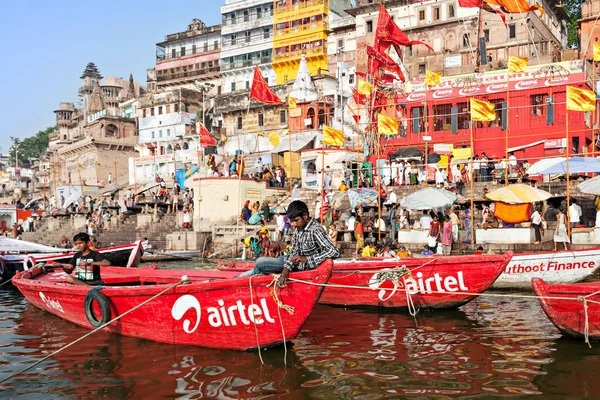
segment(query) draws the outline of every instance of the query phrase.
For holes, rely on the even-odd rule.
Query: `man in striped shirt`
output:
[[[307,205],[301,201],[294,201],[288,206],[287,215],[290,220],[292,225],[296,228],[293,236],[291,248],[287,255],[278,258],[266,257],[261,257],[257,259],[255,268],[238,275],[238,277],[243,277],[260,274],[281,273],[279,280],[279,285],[284,286],[291,271],[298,271],[311,270],[316,268],[323,262],[328,259],[337,259],[340,255],[339,250],[332,242],[321,225],[314,219],[310,217]]]

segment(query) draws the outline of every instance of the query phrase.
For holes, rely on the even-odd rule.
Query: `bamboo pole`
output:
[[[566,207],[567,208],[566,213],[566,221],[567,235],[570,239],[571,232],[570,223],[570,177],[569,165],[570,149],[569,124],[569,112],[567,108],[566,113],[566,161],[565,165],[566,173],[566,198],[567,202]]]
[[[431,124],[429,123],[428,102],[428,91],[429,87],[426,81],[425,88],[425,105],[424,110],[427,135],[431,136]],[[426,140],[425,145],[425,163],[424,167],[425,177],[425,186],[428,187],[428,172],[427,168],[428,156],[428,143]]]
[[[474,183],[472,178],[470,181],[470,187],[471,195],[470,193],[471,223],[471,243],[476,244],[475,237],[475,227],[474,192]],[[469,125],[470,127],[470,148],[471,146],[470,170],[473,171],[473,158],[474,150],[473,127],[473,121],[471,120]]]
[[[238,174],[238,210],[241,210],[241,182],[243,169],[241,168],[241,164],[244,163],[242,155],[240,149],[240,135],[238,132],[238,163],[236,166]],[[238,247],[239,227],[240,217],[236,218],[236,233],[234,241],[235,243],[235,255],[237,256]],[[251,101],[250,97],[249,99],[246,116],[246,124],[248,123]]]
[[[506,122],[505,133],[505,157],[506,161],[505,178],[505,186],[508,186],[509,170],[510,166],[509,161],[508,143],[509,137],[509,107],[510,85],[510,73],[507,68],[507,77],[506,82],[507,86],[506,91],[506,119],[505,124]]]
[[[288,138],[289,152],[288,156],[289,170],[289,174],[288,178],[289,180],[289,184],[290,196],[292,196],[293,190],[293,167],[291,157],[292,152],[292,148],[291,133],[289,129],[289,122],[288,124]],[[289,121],[289,117],[288,120]]]

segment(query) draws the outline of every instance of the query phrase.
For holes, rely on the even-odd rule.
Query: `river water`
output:
[[[263,365],[257,352],[236,352],[163,344],[99,332],[0,387],[0,399],[207,399],[362,399],[521,398],[529,395],[541,398],[600,398],[600,342],[590,349],[582,341],[564,338],[547,319],[536,300],[492,297],[485,295],[457,310],[418,313],[416,319],[405,313],[322,306],[317,306],[286,355],[283,347],[262,351]],[[0,378],[20,369],[81,336],[88,331],[31,306],[15,288],[0,289]]]

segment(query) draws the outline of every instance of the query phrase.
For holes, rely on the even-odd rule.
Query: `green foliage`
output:
[[[19,165],[27,165],[31,159],[38,159],[43,152],[48,148],[49,140],[50,135],[57,130],[57,126],[53,126],[45,129],[46,130],[39,131],[33,136],[20,140],[19,139],[18,151]],[[16,154],[14,142],[10,149],[9,154],[10,161],[14,166],[16,159]]]
[[[582,4],[582,0],[563,0],[563,7],[568,16],[567,30],[568,42],[568,47],[573,48],[579,48],[580,46],[578,32],[578,19],[580,19],[582,15],[582,10],[581,8]]]

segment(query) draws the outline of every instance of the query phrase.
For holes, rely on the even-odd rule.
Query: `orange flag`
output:
[[[258,67],[256,64],[254,71],[254,75],[251,89],[250,94],[250,98],[263,103],[270,104],[284,104],[284,102],[279,98],[275,95],[268,85]]]
[[[340,147],[338,146],[343,146],[344,142],[344,133],[341,131],[330,127],[324,124],[323,129],[323,144],[328,145],[335,146]]]
[[[502,7],[503,11],[509,13],[524,13],[537,10],[540,11],[540,16],[543,15],[544,11],[542,7],[536,4],[530,5],[527,0],[482,0],[486,3]]]
[[[496,120],[495,105],[492,103],[482,100],[471,98],[470,101],[470,112],[472,121],[492,121]]]
[[[594,111],[596,107],[596,95],[593,91],[586,89],[582,89],[571,86],[567,86],[567,110],[578,111]]]
[[[508,72],[513,73],[515,73],[526,72],[526,68],[528,63],[528,58],[521,58],[513,56],[509,56],[508,67]]]
[[[381,114],[377,115],[378,130],[379,134],[388,136],[397,135],[398,133],[399,125],[396,119],[393,117]]]

